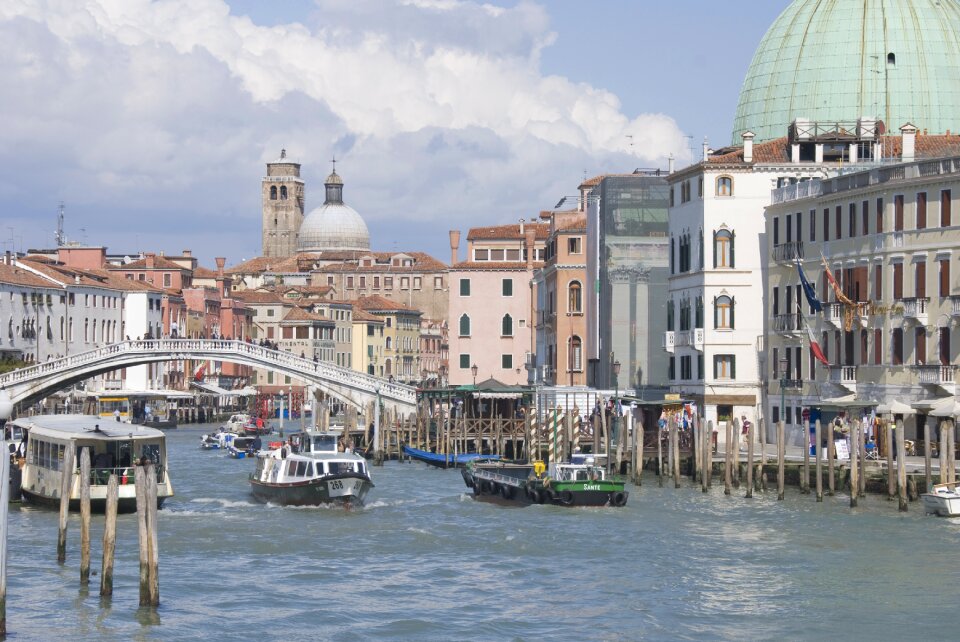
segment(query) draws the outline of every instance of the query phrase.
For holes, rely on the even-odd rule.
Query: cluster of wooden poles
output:
[[[755,437],[753,424],[748,423],[744,435],[747,446],[745,466],[741,466],[739,443],[742,427],[738,419],[726,423],[723,469],[725,494],[730,495],[734,486],[739,487],[741,476],[745,471],[747,499],[752,497],[754,489],[766,489],[766,463],[765,432],[761,421],[759,436],[761,450],[759,463],[754,456]],[[899,498],[899,511],[908,511],[908,499],[918,497],[915,479],[908,480],[903,423],[899,419],[896,424],[886,423],[886,444],[896,444],[896,460],[892,446],[886,453],[887,499]],[[693,446],[691,477],[699,482],[705,494],[712,485],[714,462],[712,436],[714,423],[708,420],[704,431],[698,418],[692,422]],[[867,455],[864,424],[857,420],[851,424],[849,472],[850,506],[857,507],[858,499],[865,496]],[[823,502],[823,466],[826,459],[828,494],[832,496],[836,491],[836,451],[832,426],[826,425],[826,457],[822,446],[822,427],[819,419],[815,424],[814,460],[816,501]],[[662,451],[662,441],[658,438],[657,468],[659,484],[663,484],[664,477],[673,477],[676,488],[680,487],[679,431],[675,421],[668,421],[667,460]],[[940,483],[956,482],[955,448],[952,425],[944,421],[940,426]],[[777,442],[777,500],[784,500],[786,443],[784,421],[776,424]],[[932,467],[930,425],[924,427],[924,474],[925,490],[932,486]],[[810,494],[811,452],[805,445],[800,473],[801,493]],[[632,475],[634,483],[641,484],[640,468],[634,465]],[[633,462],[644,461],[642,439],[633,443],[639,444],[640,452]]]

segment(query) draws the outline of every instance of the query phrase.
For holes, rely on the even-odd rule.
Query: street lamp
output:
[[[785,421],[785,392],[787,377],[787,368],[789,363],[788,359],[783,358],[779,360],[781,372],[780,382],[781,392],[780,417],[780,421]]]
[[[14,405],[8,393],[5,388],[0,388],[0,422],[4,422],[12,416]]]
[[[621,367],[619,360],[614,360],[612,366],[615,384],[615,393],[610,430],[607,431],[606,440],[607,465],[608,475],[612,466],[612,459],[610,455],[611,451],[611,433],[616,425],[617,427],[618,418],[617,414],[619,390],[618,385],[618,379]]]
[[[471,372],[473,377],[473,384],[475,388],[476,386],[476,380],[478,372],[478,367],[475,363],[471,368]]]

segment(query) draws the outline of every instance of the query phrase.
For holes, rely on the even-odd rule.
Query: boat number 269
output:
[[[330,484],[330,489],[335,490],[340,490],[344,488],[342,480],[332,480],[328,483]]]

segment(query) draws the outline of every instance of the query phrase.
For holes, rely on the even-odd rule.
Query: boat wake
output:
[[[256,505],[256,503],[252,501],[242,501],[228,500],[220,498],[196,498],[191,500],[191,503],[208,504],[218,504],[224,508],[245,508]]]

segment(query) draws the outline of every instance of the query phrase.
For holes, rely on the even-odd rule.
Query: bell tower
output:
[[[278,159],[267,164],[267,174],[262,180],[262,255],[268,257],[285,257],[294,255],[297,250],[298,233],[304,217],[304,183],[300,176],[301,165],[288,159],[284,148]]]

